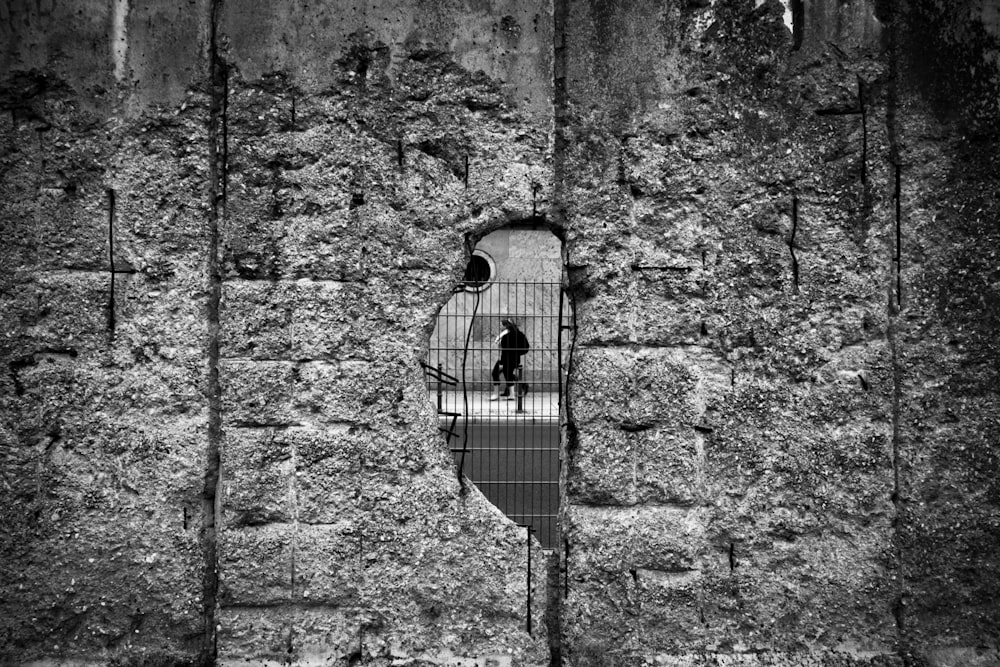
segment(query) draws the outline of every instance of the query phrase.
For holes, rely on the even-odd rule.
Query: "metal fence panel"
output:
[[[515,522],[532,527],[544,547],[555,548],[558,542],[560,405],[566,342],[561,330],[569,327],[570,316],[567,298],[558,282],[492,282],[478,288],[471,283],[461,284],[439,314],[430,345],[427,363],[427,387],[441,414],[441,423],[464,475],[476,484],[489,500]],[[502,374],[500,387],[493,386],[492,373],[500,355],[496,341],[503,319],[512,320],[528,339],[530,349],[522,358],[516,381],[509,388],[510,397],[493,398],[494,391],[506,387]]]

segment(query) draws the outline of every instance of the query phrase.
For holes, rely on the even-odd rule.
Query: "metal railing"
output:
[[[439,314],[424,367],[428,391],[437,408],[460,474],[476,484],[491,502],[516,523],[532,527],[544,547],[554,549],[558,542],[559,468],[559,417],[562,400],[563,365],[566,349],[564,332],[570,325],[568,302],[559,282],[494,282],[485,284],[464,283],[457,286],[452,297]],[[520,359],[520,365],[509,379],[501,370],[498,383],[493,380],[501,356],[496,341],[503,319],[511,319],[527,337],[530,348]]]

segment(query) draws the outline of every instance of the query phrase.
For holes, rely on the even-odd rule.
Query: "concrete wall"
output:
[[[538,230],[514,228],[496,230],[483,237],[476,245],[476,250],[486,253],[494,261],[496,269],[495,280],[509,282],[538,282],[559,283],[562,279],[562,245],[560,239],[547,230]]]
[[[677,664],[701,664],[702,653],[766,653],[777,664],[836,664],[879,664],[897,651],[895,524],[891,351],[886,341],[888,273],[886,108],[869,90],[865,115],[817,115],[817,110],[858,106],[857,76],[873,81],[885,75],[876,44],[851,45],[810,39],[795,53],[781,3],[568,3],[566,9],[564,157],[559,174],[567,224],[571,285],[579,296],[577,344],[570,381],[572,432],[565,512],[569,545],[565,631],[572,664],[628,664],[647,655],[688,655]]]
[[[15,664],[548,664],[550,644],[571,665],[996,665],[999,658],[998,332],[997,6],[991,1],[771,0],[339,2],[60,2],[33,0],[0,5],[0,225],[5,241],[0,251],[0,445],[0,661]],[[547,589],[537,542],[529,583],[525,534],[455,475],[419,370],[435,321],[478,238],[535,214],[562,239],[576,323],[565,428],[562,571],[558,585]]]
[[[123,3],[8,3],[3,10],[4,251],[3,530],[2,661],[89,660],[119,664],[285,664],[460,660],[477,664],[542,664],[548,660],[542,617],[546,574],[539,566],[529,582],[528,548],[541,552],[473,487],[461,488],[426,396],[420,366],[436,312],[464,267],[466,238],[532,215],[532,181],[549,191],[549,129],[535,117],[550,104],[551,10],[546,3],[265,3]],[[534,636],[526,632],[528,595],[533,596]]]
[[[576,665],[717,664],[711,654],[741,654],[736,664],[997,664],[997,572],[988,555],[996,546],[996,389],[990,388],[998,355],[986,331],[996,331],[995,199],[996,97],[995,29],[978,23],[982,14],[937,3],[805,2],[793,35],[781,2],[604,2],[570,0],[557,6],[556,181],[578,327],[570,383],[564,535],[567,598],[563,601],[563,656]]]
[[[0,254],[3,374],[0,384],[2,458],[0,648],[3,662],[134,654],[198,656],[204,646],[205,486],[207,428],[205,291],[207,283],[207,122],[209,101],[204,85],[208,38],[197,5],[161,8],[154,33],[146,8],[124,16],[118,3],[14,2],[0,8],[2,90],[0,196],[4,244]],[[137,48],[122,47],[126,32]],[[144,118],[134,114],[138,107],[151,110]]]
[[[896,108],[891,128],[892,156],[899,166],[898,307],[894,310],[892,337],[895,365],[900,513],[898,538],[903,586],[900,618],[906,650],[935,664],[996,664],[1000,569],[993,553],[1000,535],[1000,448],[997,329],[1000,319],[998,244],[1000,237],[998,187],[997,119],[1000,115],[997,50],[1000,28],[997,2],[971,2],[965,11],[954,11],[938,3],[918,3],[898,8],[892,18],[899,27],[893,39]]]

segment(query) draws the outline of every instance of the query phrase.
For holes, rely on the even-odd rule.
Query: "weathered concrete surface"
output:
[[[476,238],[539,210],[564,238],[578,329],[568,399],[561,619],[552,625],[566,665],[998,665],[997,327],[997,3],[742,0],[406,2],[41,2],[0,6],[1,273],[0,662],[19,664],[546,664],[545,567],[536,544],[528,582],[526,537],[473,489],[460,490],[418,370],[434,321]],[[534,635],[525,632],[530,591]]]
[[[105,3],[42,3],[6,3],[0,14],[3,48],[2,101],[2,266],[2,433],[3,451],[0,661],[17,664],[44,657],[51,660],[186,660],[200,653],[203,633],[201,528],[205,413],[203,394],[204,336],[198,303],[204,288],[203,200],[206,99],[193,93],[183,111],[130,115],[127,110],[143,91],[117,77],[112,55],[112,9]],[[197,42],[201,33],[185,29],[183,38]],[[199,60],[199,49],[184,54]]]
[[[417,82],[410,80],[408,59],[425,60],[446,56],[454,65],[470,73],[481,72],[488,81],[505,84],[504,89],[492,92],[544,123],[551,113],[551,54],[552,32],[551,9],[549,3],[518,0],[411,2],[403,3],[381,0],[362,3],[266,3],[244,0],[224,4],[223,28],[233,58],[248,81],[278,72],[293,73],[297,84],[303,88],[321,90],[344,83],[337,71],[329,67],[329,57],[355,59],[355,64],[367,63],[367,56],[357,59],[361,52],[345,53],[345,47],[362,39],[377,39],[379,52],[373,71],[347,73],[357,83],[370,77],[387,77],[402,93]],[[449,91],[471,101],[477,96],[475,88],[462,88]],[[422,97],[433,92],[425,80],[414,92]],[[434,87],[444,84],[447,79],[434,82]]]
[[[872,2],[808,3],[789,31],[787,6],[777,2],[569,2],[557,4],[557,199],[565,219],[570,281],[576,296],[577,342],[569,383],[571,416],[565,517],[567,546],[562,655],[575,665],[702,664],[690,654],[754,654],[766,664],[880,664],[996,659],[995,568],[986,562],[996,545],[991,484],[996,389],[985,389],[997,356],[981,333],[996,329],[988,240],[972,256],[981,268],[971,294],[927,276],[933,252],[966,265],[950,233],[923,227],[903,262],[903,285],[934,283],[939,302],[963,304],[965,321],[977,319],[975,391],[938,383],[950,355],[957,373],[962,356],[917,341],[938,318],[887,303],[895,291],[894,162],[902,160],[899,137],[931,103],[917,99],[920,43],[933,43],[952,84],[980,120],[981,160],[949,181],[941,177],[940,148],[959,137],[957,126],[917,125],[942,141],[913,141],[914,167],[913,200],[928,202],[954,191],[954,214],[975,201],[980,227],[961,222],[966,239],[989,240],[994,205],[963,191],[966,178],[984,181],[981,193],[996,190],[993,133],[983,129],[996,110],[982,106],[998,90],[979,18],[932,3],[915,3],[899,16]],[[967,427],[937,426],[923,445],[907,422],[929,416],[909,400],[925,396],[947,414],[971,413]],[[931,29],[942,16],[950,30],[942,38]],[[975,499],[975,509],[954,504],[958,498]],[[917,19],[927,28],[913,39]]]
[[[972,3],[965,13],[931,3],[912,3],[899,8],[894,20],[899,26],[895,41],[898,110],[893,122],[895,155],[900,168],[900,290],[893,325],[899,386],[898,405],[902,571],[905,585],[901,612],[906,650],[934,665],[1000,664],[1000,571],[995,555],[1000,534],[1000,451],[1000,397],[998,393],[1000,301],[1000,209],[997,162],[1000,73],[996,56],[1000,38],[1000,20],[994,3]]]
[[[227,4],[219,28],[229,73],[226,106],[226,202],[222,230],[221,371],[223,413],[219,660],[226,665],[258,660],[397,662],[482,661],[494,656],[516,665],[548,662],[544,629],[545,572],[536,542],[532,584],[534,638],[526,633],[528,585],[526,537],[473,489],[461,493],[423,386],[420,368],[435,315],[464,269],[466,236],[533,214],[532,183],[551,193],[549,129],[537,118],[549,106],[551,25],[547,4],[505,3],[433,5],[386,3],[382,6]]]
[[[477,3],[435,7],[388,5],[348,16],[339,5],[275,9],[266,3],[133,3],[123,0],[107,4],[7,3],[0,14],[3,37],[3,188],[4,418],[3,660],[113,661],[119,664],[347,660],[541,664],[548,661],[543,627],[544,566],[528,582],[526,536],[472,489],[461,491],[426,397],[418,367],[435,314],[463,266],[467,237],[532,214],[534,181],[550,194],[548,108],[551,74],[551,17],[547,3]],[[533,599],[534,638],[525,631],[529,585]]]

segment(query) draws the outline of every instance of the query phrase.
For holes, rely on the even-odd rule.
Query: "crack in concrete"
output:
[[[218,26],[222,0],[212,0],[210,4],[210,24],[209,70],[211,94],[208,130],[209,194],[207,271],[208,275],[208,294],[206,307],[208,331],[208,436],[202,507],[201,543],[204,563],[202,612],[203,616],[203,643],[199,663],[206,666],[215,665],[218,653],[216,623],[219,584],[217,544],[217,500],[221,474],[222,402],[219,364],[220,358],[220,325],[221,275],[219,254],[220,240],[220,221],[225,215],[228,145],[227,129],[228,95],[228,69],[219,52]]]
[[[894,168],[894,237],[887,290],[887,340],[890,352],[892,381],[891,416],[891,437],[893,476],[893,488],[891,498],[895,513],[892,523],[893,556],[897,569],[895,599],[892,608],[899,645],[897,650],[905,665],[911,664],[905,614],[905,578],[901,529],[904,505],[901,495],[900,467],[901,463],[900,430],[902,392],[902,370],[899,347],[898,330],[901,301],[901,280],[900,271],[901,249],[901,178],[898,128],[899,94],[899,65],[898,26],[896,21],[888,20],[888,76],[886,110],[886,125],[889,148],[889,160]]]

